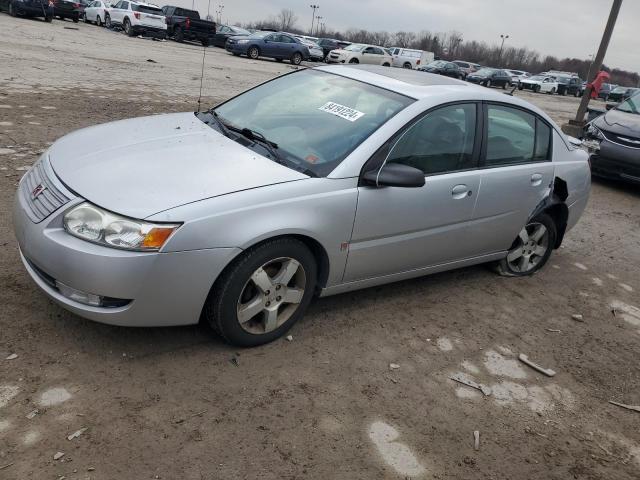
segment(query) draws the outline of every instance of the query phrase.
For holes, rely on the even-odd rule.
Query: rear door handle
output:
[[[465,184],[460,184],[455,186],[454,186],[452,190],[452,195],[454,199],[461,199],[471,195],[472,193]]]
[[[536,173],[531,176],[531,182],[532,186],[539,186],[542,182],[543,178],[542,174]]]

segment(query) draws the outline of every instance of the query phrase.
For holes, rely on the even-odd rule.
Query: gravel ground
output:
[[[501,279],[484,267],[470,268],[315,301],[306,317],[291,332],[293,339],[242,352],[224,345],[204,327],[160,329],[124,329],[97,324],[77,318],[48,301],[29,279],[19,260],[10,215],[16,182],[43,149],[62,135],[88,125],[147,114],[197,109],[203,49],[192,45],[129,38],[91,25],[18,19],[0,16],[0,383],[0,479],[174,479],[371,479],[420,478],[451,479],[628,479],[640,477],[640,414],[607,403],[611,400],[640,406],[640,275],[640,195],[635,187],[595,181],[588,210],[544,271],[530,279]],[[291,68],[288,64],[237,58],[210,47],[204,60],[203,105],[210,105]],[[575,98],[517,93],[539,105],[558,121],[567,120],[578,106]],[[452,374],[469,375],[494,389],[489,397],[448,380]],[[516,361],[519,352],[559,373],[555,378],[544,377]],[[474,449],[473,431],[480,431],[479,450]]]

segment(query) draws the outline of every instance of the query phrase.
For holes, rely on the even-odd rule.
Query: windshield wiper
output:
[[[210,113],[221,131],[226,137],[230,137],[229,129],[226,124],[222,121],[216,111],[212,109],[207,113]]]

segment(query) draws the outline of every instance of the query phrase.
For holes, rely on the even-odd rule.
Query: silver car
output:
[[[247,347],[279,338],[302,316],[314,295],[325,296],[491,261],[500,273],[512,276],[530,275],[542,268],[567,231],[576,224],[587,203],[591,185],[587,153],[577,149],[544,112],[522,100],[442,76],[401,69],[367,66],[331,66],[299,71],[273,79],[205,112],[143,117],[83,129],[61,138],[48,149],[20,182],[14,210],[15,229],[25,267],[40,289],[65,308],[88,319],[124,326],[160,326],[194,324],[205,320],[229,343]]]

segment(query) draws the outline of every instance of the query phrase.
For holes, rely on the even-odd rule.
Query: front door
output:
[[[422,170],[425,174],[425,185],[419,188],[375,187],[360,186],[356,216],[344,281],[349,282],[409,271],[470,257],[475,249],[468,238],[468,224],[472,219],[480,181],[480,173],[477,169],[480,147],[479,135],[477,131],[479,106],[474,103],[462,103],[441,107],[429,112],[411,124],[391,140],[386,162],[402,163]]]

